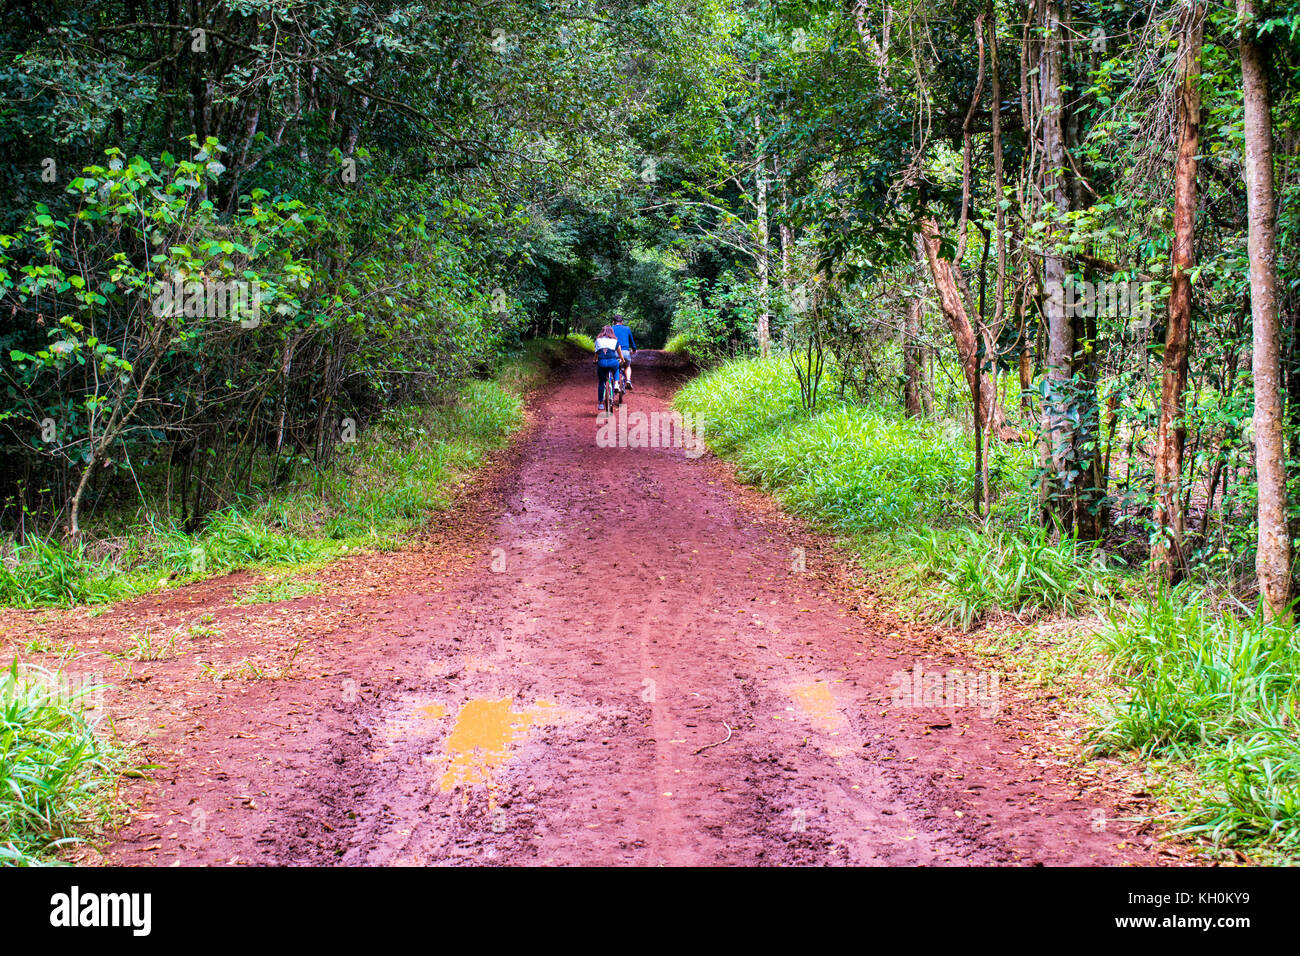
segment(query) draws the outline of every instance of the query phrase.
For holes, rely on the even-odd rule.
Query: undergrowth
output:
[[[1292,852],[1300,851],[1300,740],[1297,705],[1300,700],[1300,642],[1291,621],[1266,621],[1258,611],[1252,614],[1227,606],[1214,606],[1204,594],[1187,587],[1160,591],[1116,610],[1101,639],[1118,690],[1100,710],[1092,744],[1099,753],[1133,750],[1144,756],[1173,759],[1188,764],[1194,772],[1194,788],[1171,788],[1169,795],[1181,820],[1181,832],[1204,837],[1217,844],[1257,844]]]
[[[241,569],[322,562],[352,547],[387,548],[450,503],[456,487],[483,462],[488,453],[502,446],[523,420],[523,396],[542,381],[572,347],[586,347],[579,336],[531,341],[507,359],[494,378],[468,381],[443,405],[396,408],[375,422],[353,442],[341,444],[333,464],[324,471],[302,472],[272,491],[244,496],[208,516],[199,531],[186,531],[177,515],[139,513],[116,538],[124,543],[110,554],[95,554],[93,528],[85,541],[70,545],[54,537],[32,537],[7,549],[0,564],[0,605],[28,608],[102,603],[152,589]]]

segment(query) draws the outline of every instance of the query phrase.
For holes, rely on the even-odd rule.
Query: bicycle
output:
[[[617,394],[616,382],[617,378],[617,369],[611,369],[605,374],[604,393],[602,403],[604,411],[608,414],[612,414],[616,405],[621,403],[621,394]]]

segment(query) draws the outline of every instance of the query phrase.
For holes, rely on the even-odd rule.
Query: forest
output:
[[[986,646],[1047,621],[1070,631],[1066,650],[1031,640],[1034,670],[1086,685],[1088,759],[1124,755],[1160,772],[1155,818],[1185,841],[1270,862],[1300,853],[1300,651],[1293,624],[1296,520],[1300,520],[1300,7],[1289,0],[1026,0],[536,0],[45,0],[10,0],[0,24],[0,604],[24,613],[113,604],[231,572],[329,562],[359,549],[396,550],[527,420],[527,398],[620,312],[641,343],[691,370],[671,407],[701,417],[710,449],[791,513],[843,541],[881,599]],[[0,846],[21,861],[47,853],[48,828],[3,810]],[[5,654],[10,691],[20,680],[23,617]]]

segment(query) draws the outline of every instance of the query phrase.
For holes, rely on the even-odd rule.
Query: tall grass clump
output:
[[[276,527],[267,510],[245,501],[211,516],[200,533],[188,534],[174,526],[159,528],[154,552],[145,567],[180,576],[220,573],[266,564],[299,563],[318,556],[321,551],[320,543],[294,536]]]
[[[663,347],[663,351],[673,353],[690,353],[693,338],[688,333],[678,333],[669,337],[666,341]]]
[[[0,864],[27,865],[43,862],[62,847],[83,840],[88,830],[109,820],[120,755],[112,745],[100,739],[86,717],[78,695],[69,695],[56,674],[31,666],[20,669],[16,661],[0,677]]]
[[[1133,749],[1146,757],[1162,757],[1189,762],[1201,783],[1198,789],[1170,788],[1183,821],[1182,832],[1203,836],[1217,843],[1254,843],[1293,852],[1300,849],[1300,737],[1296,702],[1300,696],[1300,640],[1293,622],[1266,620],[1259,611],[1246,617],[1224,608],[1212,608],[1204,595],[1185,587],[1159,591],[1148,599],[1134,602],[1124,614],[1113,618],[1100,640],[1121,693],[1104,708],[1093,737],[1094,748],[1104,753]]]
[[[925,595],[945,623],[969,630],[992,610],[1016,614],[1058,612],[1073,616],[1107,602],[1120,585],[1120,576],[1099,549],[1063,534],[1056,539],[1040,525],[1015,528],[983,528],[931,529],[912,533],[898,542],[899,572],[906,586]]]
[[[664,352],[683,356],[698,365],[714,364],[718,358],[716,346],[690,332],[678,332],[667,339],[663,347]]]
[[[68,546],[54,538],[29,537],[24,543],[15,546],[10,557],[0,563],[0,604],[24,608],[96,603],[114,598],[122,592],[110,560],[106,557],[97,560],[90,556],[83,545]]]

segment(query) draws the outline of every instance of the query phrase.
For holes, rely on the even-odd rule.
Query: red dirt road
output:
[[[894,701],[897,671],[946,672],[959,665],[934,638],[909,628],[834,584],[832,549],[732,479],[725,464],[675,448],[597,447],[592,366],[576,360],[535,400],[530,428],[452,515],[438,519],[429,539],[396,553],[350,557],[319,574],[322,593],[278,604],[232,606],[230,590],[249,581],[242,575],[142,599],[95,618],[28,620],[88,648],[93,633],[108,651],[145,626],[183,629],[208,613],[221,637],[184,639],[174,660],[137,664],[107,699],[124,735],[144,739],[155,780],[131,785],[141,809],[107,850],[109,862],[124,864],[960,864],[1152,862],[1150,851],[1052,755],[1038,750],[1006,682],[996,715],[988,699],[954,707],[911,707]],[[679,378],[643,352],[630,409],[663,412]],[[285,677],[201,679],[199,661],[226,668],[252,654]],[[971,677],[971,690],[991,691],[985,674]]]

